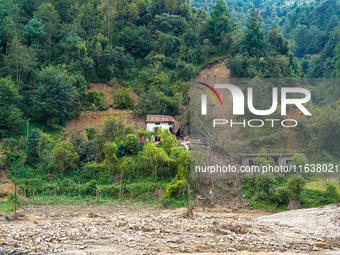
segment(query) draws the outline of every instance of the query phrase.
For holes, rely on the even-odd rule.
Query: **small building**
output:
[[[265,154],[242,154],[242,165],[245,166],[252,166],[254,163],[254,159],[258,157],[262,157],[267,159],[271,158],[274,160],[274,164],[277,165],[291,165],[292,163],[292,159],[295,154],[296,153],[267,153]]]
[[[171,133],[175,135],[179,135],[180,126],[178,124],[172,116],[160,115],[147,115],[146,121],[145,121],[147,125],[147,131],[152,132],[154,132],[156,127],[159,127],[163,129],[168,129]]]

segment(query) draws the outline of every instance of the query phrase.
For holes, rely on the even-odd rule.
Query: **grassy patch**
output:
[[[0,213],[7,213],[14,212],[14,203],[11,201],[5,201],[1,200],[0,203]]]
[[[311,190],[326,191],[327,187],[327,183],[329,183],[333,184],[336,188],[337,193],[339,193],[340,195],[340,188],[339,181],[334,179],[328,180],[321,179],[317,180],[314,180],[306,184],[305,188]]]

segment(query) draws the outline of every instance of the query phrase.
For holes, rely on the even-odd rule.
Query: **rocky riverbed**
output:
[[[188,218],[184,208],[174,210],[155,208],[147,208],[137,205],[121,205],[113,204],[109,206],[97,207],[85,205],[55,206],[31,206],[21,210],[20,214],[24,215],[21,219],[6,221],[4,215],[0,216],[0,248],[9,251],[23,252],[29,254],[121,254],[163,254],[194,253],[215,254],[219,253],[264,254],[292,253],[325,254],[340,254],[340,205],[330,205],[325,207],[290,211],[277,214],[271,214],[260,211],[240,210],[234,210],[223,208],[195,209],[193,219]]]

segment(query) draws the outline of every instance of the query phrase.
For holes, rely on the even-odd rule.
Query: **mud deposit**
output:
[[[8,251],[16,250],[26,252],[30,254],[45,254],[49,252],[59,254],[177,254],[181,253],[220,254],[278,254],[282,253],[289,254],[295,253],[312,254],[339,254],[340,222],[340,205],[331,205],[319,208],[291,211],[275,214],[270,214],[260,211],[240,210],[236,211],[224,208],[194,209],[194,219],[188,219],[184,217],[186,208],[174,210],[142,207],[138,205],[121,205],[113,204],[109,206],[99,207],[85,205],[55,206],[31,206],[23,209],[19,212],[25,215],[21,220],[5,221],[5,215],[0,216],[0,247]]]

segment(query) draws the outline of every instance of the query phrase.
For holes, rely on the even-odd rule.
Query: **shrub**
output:
[[[126,181],[130,182],[134,177],[135,172],[134,169],[134,164],[135,162],[133,158],[129,157],[123,157],[119,165],[119,169],[121,173],[121,177],[125,183],[125,181]]]
[[[58,143],[52,151],[51,154],[52,160],[53,158],[54,168],[60,171],[62,177],[64,170],[69,169],[75,169],[78,164],[79,160],[79,156],[75,149],[73,144],[69,141],[63,141],[59,143]]]
[[[129,89],[125,88],[120,88],[113,94],[114,102],[114,107],[120,109],[133,109],[134,107],[134,103],[132,97],[131,97]]]
[[[85,129],[85,133],[88,139],[89,140],[93,140],[98,132],[96,128],[92,127],[86,127]]]
[[[296,200],[299,200],[301,193],[306,183],[306,181],[301,175],[297,175],[294,177],[289,179],[287,183],[287,187],[289,191]]]
[[[304,165],[308,164],[308,161],[306,157],[302,154],[294,154],[293,158],[292,159],[292,164],[296,166],[300,166],[300,165],[304,166]]]
[[[335,185],[331,183],[327,183],[326,188],[326,192],[330,198],[335,198],[338,203],[339,200],[339,194],[337,192]]]
[[[135,133],[135,127],[131,125],[126,125],[123,130],[123,135],[128,136],[126,135],[133,134]]]
[[[132,134],[130,134],[126,136],[126,142],[125,140],[126,146],[126,152],[131,155],[133,155],[137,153],[138,138],[134,135]]]
[[[289,192],[287,188],[287,187],[283,186],[285,187],[278,187],[276,190],[273,198],[274,202],[278,203],[279,204],[288,204],[288,201],[289,203],[291,197]]]
[[[94,194],[97,188],[97,181],[95,180],[91,180],[91,181],[85,184],[84,190],[83,190],[85,194],[92,195]]]
[[[117,150],[116,154],[117,158],[123,158],[121,157],[125,156],[126,152],[126,145],[124,141],[121,141],[117,143]]]
[[[87,107],[92,109],[93,110],[98,110],[96,109],[102,110],[106,109],[105,108],[104,98],[105,96],[104,92],[100,91],[101,92],[95,91],[89,91],[86,96],[86,98],[85,102]]]
[[[122,133],[123,129],[123,125],[113,116],[109,116],[104,120],[102,132],[103,137],[108,141],[115,141],[119,139]]]
[[[163,199],[167,199],[174,195],[179,196],[182,192],[183,190],[186,186],[186,180],[175,180],[168,184],[166,190],[164,194]]]

